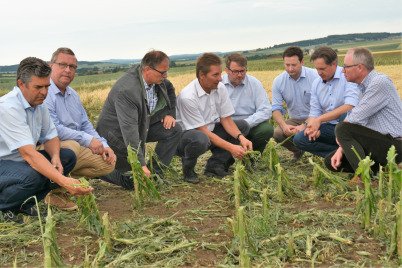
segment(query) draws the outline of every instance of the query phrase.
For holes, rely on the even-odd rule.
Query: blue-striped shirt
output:
[[[147,97],[147,101],[150,112],[151,113],[155,108],[158,101],[158,97],[156,92],[155,89],[155,84],[148,85],[143,77],[143,80]]]
[[[402,101],[391,79],[385,74],[378,73],[373,69],[365,78],[359,86],[362,93],[362,96],[357,106],[350,111],[346,119],[348,122],[361,125],[376,131],[385,135],[389,134],[395,138],[402,137]]]

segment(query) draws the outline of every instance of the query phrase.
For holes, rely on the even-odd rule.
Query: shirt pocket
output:
[[[303,97],[303,100],[304,104],[309,105],[310,105],[311,95],[311,93],[305,93]]]

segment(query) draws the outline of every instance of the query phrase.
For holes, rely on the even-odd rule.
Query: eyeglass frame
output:
[[[227,69],[233,73],[234,75],[238,75],[240,72],[241,75],[246,74],[247,70],[247,68],[244,70],[239,70],[241,71],[235,70],[236,71],[231,70],[228,66]]]
[[[62,68],[63,70],[67,69],[68,66],[71,71],[75,71],[76,70],[78,66],[74,65],[69,65],[64,63],[52,62],[55,64],[59,65],[61,69]]]
[[[168,71],[170,70],[168,70],[164,72],[162,72],[150,66],[147,67],[149,67],[153,70],[156,71],[161,74],[162,77],[167,74],[168,74]]]
[[[347,70],[349,68],[354,67],[360,65],[358,64],[354,64],[352,65],[344,65],[341,67],[345,70]]]

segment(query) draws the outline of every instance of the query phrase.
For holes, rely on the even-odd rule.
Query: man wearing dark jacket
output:
[[[150,177],[151,173],[145,161],[145,142],[158,142],[155,148],[155,153],[163,165],[159,166],[156,160],[152,159],[153,172],[163,178],[163,168],[169,165],[174,155],[181,136],[181,127],[175,122],[176,112],[176,99],[175,90],[171,82],[166,79],[169,66],[169,58],[163,51],[151,51],[146,54],[139,65],[132,68],[115,83],[110,92],[98,119],[97,128],[98,133],[107,139],[109,145],[117,155],[116,169],[109,175],[100,177],[101,179],[128,189],[133,189],[133,180],[125,173],[132,169],[127,160],[127,146],[131,145],[136,151],[146,177]]]

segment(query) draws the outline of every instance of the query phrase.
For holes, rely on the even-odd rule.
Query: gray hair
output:
[[[146,66],[148,66],[152,68],[155,68],[166,59],[169,61],[169,58],[164,52],[160,51],[153,50],[149,52],[142,58],[140,66],[141,71],[144,71]]]
[[[73,51],[69,48],[63,47],[61,47],[57,49],[52,55],[50,62],[54,63],[55,62],[57,58],[60,53],[71,55],[75,57],[75,55]]]
[[[362,47],[358,47],[353,49],[348,50],[347,54],[354,52],[353,53],[353,57],[352,55],[354,65],[355,64],[362,64],[368,71],[372,71],[374,68],[374,59],[372,54],[370,50],[366,48]]]
[[[25,84],[26,84],[32,81],[32,76],[36,76],[42,78],[49,77],[51,73],[51,69],[49,65],[44,61],[38,58],[34,57],[30,57],[23,59],[20,63],[17,72],[17,81],[20,80]]]

